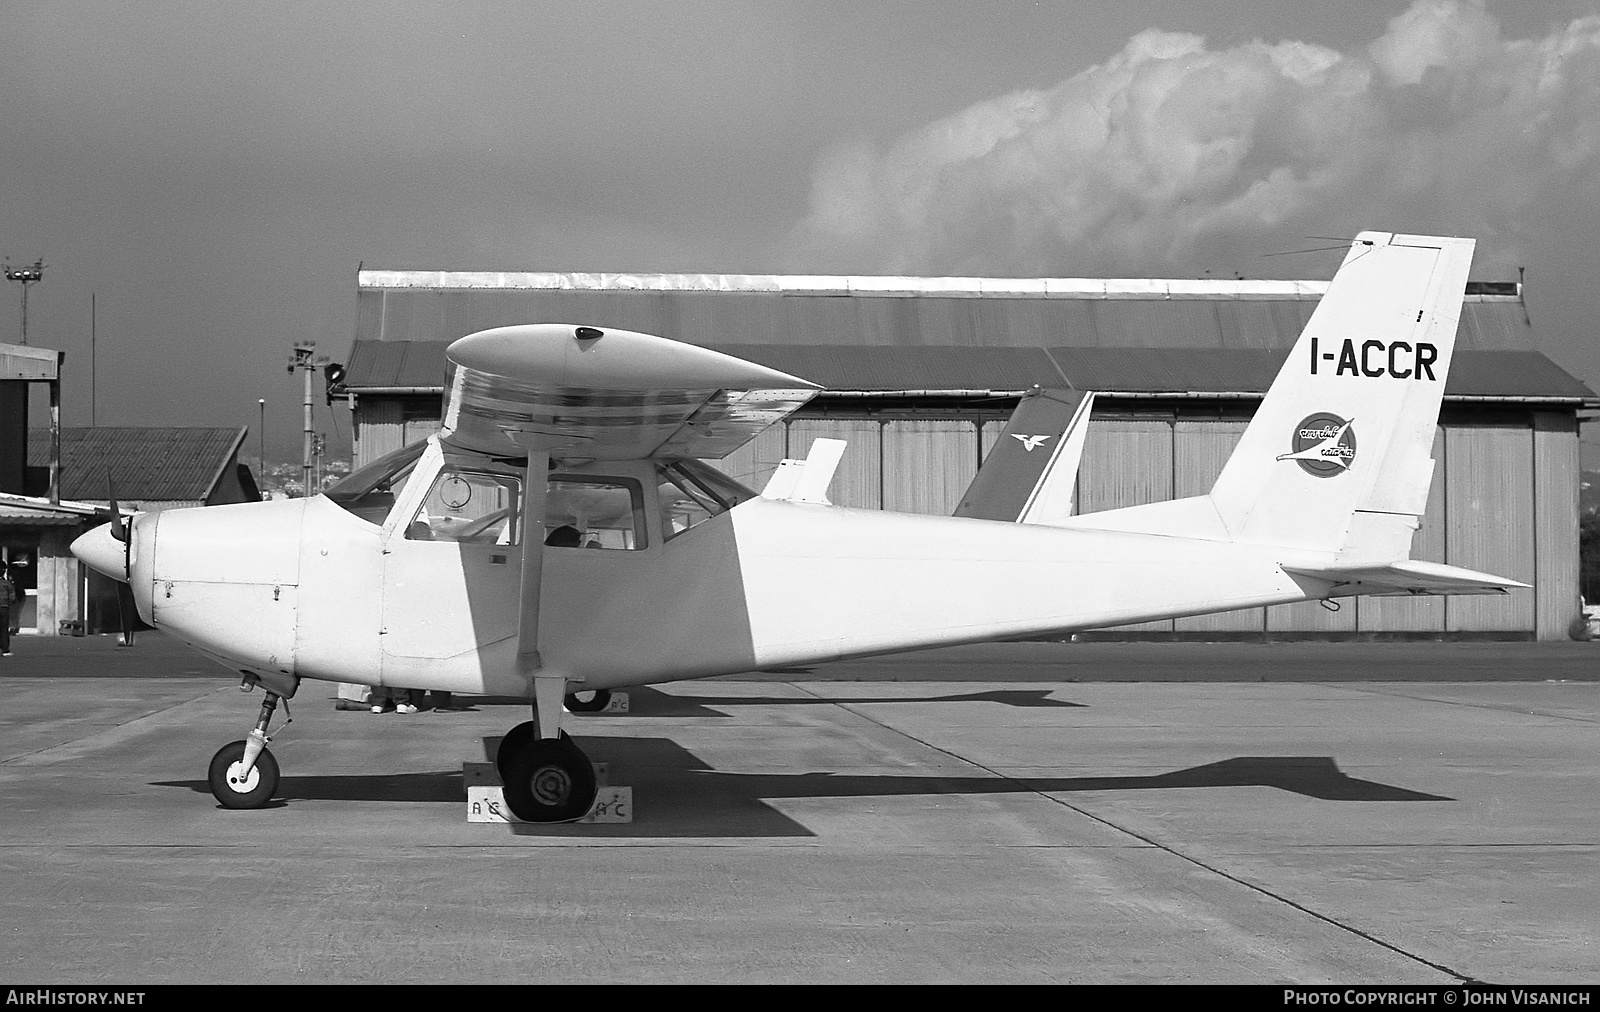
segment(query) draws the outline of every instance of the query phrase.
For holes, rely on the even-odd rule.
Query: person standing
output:
[[[12,609],[16,606],[16,592],[5,563],[0,562],[0,656],[11,656],[10,642]]]

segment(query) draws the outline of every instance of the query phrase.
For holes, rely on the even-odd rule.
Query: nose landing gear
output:
[[[232,742],[222,747],[212,758],[208,772],[208,784],[213,795],[223,807],[231,809],[254,809],[264,806],[276,791],[279,783],[279,769],[276,759],[265,746],[270,740],[266,732],[273,714],[281,697],[268,689],[264,697],[256,726],[246,739]],[[289,709],[285,701],[286,716]]]

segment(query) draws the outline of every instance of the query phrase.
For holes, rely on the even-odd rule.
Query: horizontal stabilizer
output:
[[[1388,595],[1400,594],[1431,595],[1493,594],[1530,586],[1521,582],[1463,568],[1416,560],[1403,560],[1384,565],[1337,565],[1317,568],[1285,566],[1284,570],[1290,574],[1333,582],[1336,596],[1351,594]]]
[[[817,438],[813,442],[807,458],[803,460],[784,459],[761,494],[766,499],[780,499],[824,505],[832,505],[825,495],[848,444],[845,440]]]

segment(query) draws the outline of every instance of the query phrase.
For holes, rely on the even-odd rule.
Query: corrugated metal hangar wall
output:
[[[1309,282],[1208,282],[683,276],[469,275],[410,272],[362,272],[358,332],[345,387],[356,399],[357,465],[437,430],[444,368],[443,342],[483,328],[549,320],[634,329],[720,348],[825,384],[830,392],[722,462],[723,469],[759,489],[779,459],[805,455],[812,439],[823,436],[850,441],[830,495],[840,505],[946,515],[953,510],[1022,392],[1035,383],[1102,391],[1080,469],[1077,509],[1089,512],[1207,492],[1325,285]],[[1578,410],[1600,399],[1537,352],[1517,286],[1475,284],[1469,291],[1435,451],[1436,479],[1413,556],[1514,577],[1534,587],[1500,597],[1348,599],[1337,612],[1312,603],[1145,624],[1120,631],[1141,636],[1472,635],[1565,638],[1578,615]]]

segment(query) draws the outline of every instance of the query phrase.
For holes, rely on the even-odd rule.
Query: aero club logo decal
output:
[[[1319,412],[1306,417],[1295,429],[1291,443],[1291,452],[1277,456],[1277,461],[1294,460],[1306,473],[1319,477],[1331,477],[1347,471],[1356,456],[1356,438],[1353,426],[1354,419],[1343,419],[1331,413]]]

